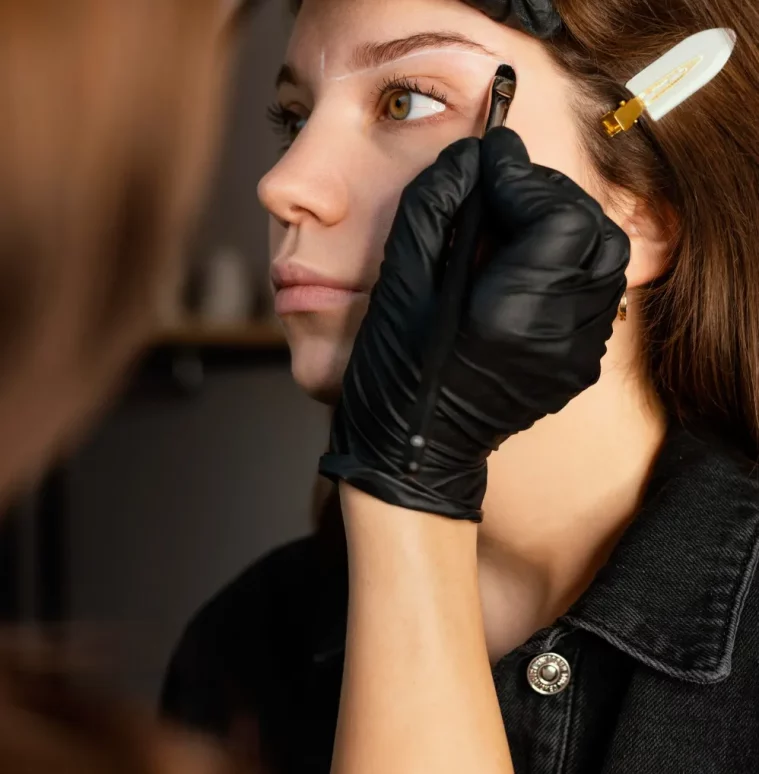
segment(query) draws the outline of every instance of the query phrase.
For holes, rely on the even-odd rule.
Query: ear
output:
[[[670,206],[663,202],[654,212],[650,205],[625,193],[615,196],[613,205],[606,208],[607,215],[628,234],[631,244],[630,262],[626,272],[628,287],[632,289],[649,284],[663,274],[667,267],[676,230],[676,220]]]

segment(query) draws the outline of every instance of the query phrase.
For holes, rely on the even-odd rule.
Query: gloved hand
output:
[[[390,504],[459,519],[479,521],[487,480],[486,457],[506,439],[561,408],[600,377],[600,364],[626,284],[624,274],[629,258],[629,240],[588,194],[562,174],[531,163],[523,143],[513,131],[499,127],[480,139],[469,138],[451,145],[405,189],[385,248],[385,260],[344,377],[342,395],[333,419],[330,450],[321,460],[320,472],[333,480],[342,480]],[[474,274],[453,347],[438,375],[439,391],[419,395],[425,355],[441,321],[436,317],[445,249],[450,239],[452,219],[478,181],[489,254]],[[420,442],[412,426],[427,402],[432,416]],[[422,456],[409,468],[409,452]]]

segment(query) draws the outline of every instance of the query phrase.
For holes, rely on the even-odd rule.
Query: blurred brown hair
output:
[[[0,0],[0,438],[0,493],[7,499],[10,487],[39,469],[113,390],[125,368],[157,329],[161,300],[170,298],[179,278],[183,244],[197,208],[212,155],[227,66],[230,27],[225,25],[226,10],[221,0]],[[232,770],[232,764],[208,747],[158,725],[151,716],[115,703],[74,680],[55,649],[22,647],[0,638],[0,764],[3,774],[161,774],[216,774]]]
[[[6,495],[9,482],[33,472],[78,427],[82,417],[104,401],[126,365],[156,329],[161,298],[168,298],[177,282],[182,247],[206,177],[218,121],[227,58],[223,4],[215,0],[0,0],[0,433],[0,492]]]
[[[18,649],[4,643],[0,648],[0,758],[3,774],[160,774],[242,774],[240,765],[220,749],[180,731],[158,724],[150,714],[113,701],[91,688],[87,690],[74,685],[71,674],[57,670],[58,654],[44,647]]]

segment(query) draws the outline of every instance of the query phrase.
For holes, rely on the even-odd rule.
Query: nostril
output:
[[[293,225],[299,225],[308,217],[313,214],[306,208],[293,203],[286,206],[284,210],[275,211],[272,213],[277,222],[286,229]]]

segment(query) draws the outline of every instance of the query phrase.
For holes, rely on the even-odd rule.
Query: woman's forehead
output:
[[[285,59],[294,70],[312,73],[317,69],[324,75],[369,69],[385,63],[431,51],[457,50],[501,60],[504,54],[504,40],[512,31],[492,21],[458,0],[318,0],[306,0],[297,18]]]
[[[327,47],[333,56],[349,56],[352,47],[358,39],[367,41],[388,40],[398,37],[440,29],[459,30],[461,24],[472,27],[473,34],[479,26],[481,34],[489,27],[500,27],[459,0],[306,0],[297,16],[288,53],[297,54],[298,48]]]

